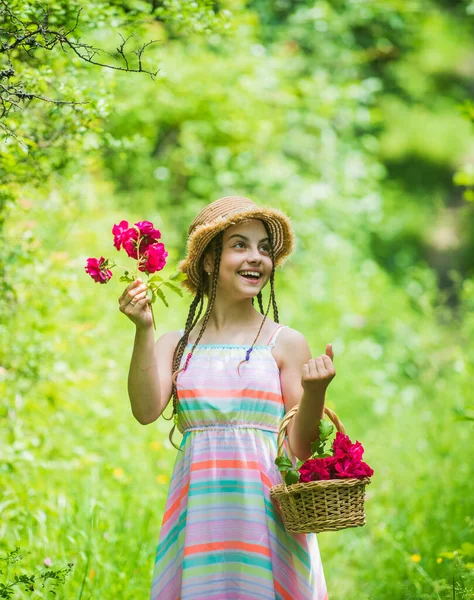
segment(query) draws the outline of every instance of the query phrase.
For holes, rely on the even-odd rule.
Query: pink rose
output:
[[[370,477],[372,476],[374,472],[366,462],[360,461],[354,465],[353,473],[355,478]]]
[[[359,461],[361,460],[364,452],[364,449],[361,443],[357,441],[353,444],[348,436],[338,431],[332,445],[333,453],[336,458],[341,459],[348,457],[353,459]]]
[[[122,246],[124,241],[128,238],[127,232],[129,226],[128,221],[122,220],[117,226],[115,223],[112,229],[112,232],[114,236],[114,240],[113,242],[115,247],[119,251]]]
[[[154,228],[153,223],[147,221],[136,222],[135,226],[139,228],[141,235],[149,237],[155,241],[161,238],[161,234],[160,230]]]
[[[335,476],[338,478],[353,478],[354,476],[353,471],[354,467],[353,465],[353,461],[349,459],[340,459],[335,465]]]
[[[361,460],[364,452],[364,448],[360,442],[352,443],[350,437],[338,431],[332,445],[333,455],[325,458],[316,458],[308,459],[299,469],[301,482],[334,479],[355,478],[360,479],[364,477],[369,477],[373,475],[373,471],[366,463]]]
[[[353,443],[351,447],[348,452],[348,453],[351,458],[356,461],[360,461],[362,458],[364,451],[364,449],[362,445],[359,441],[356,441],[354,445]]]
[[[299,467],[300,477],[300,482],[305,482],[331,479],[331,467],[334,461],[334,457],[326,457],[324,458],[319,458],[309,459]]]
[[[111,278],[113,274],[111,270],[107,268],[107,259],[104,259],[104,257],[100,257],[100,259],[92,258],[87,258],[87,264],[85,267],[86,272],[92,277],[94,281],[103,284],[107,283]]]
[[[142,221],[135,224],[135,226],[139,229],[140,233],[133,227],[130,228],[122,234],[123,240],[123,247],[129,257],[138,260],[138,251],[140,254],[140,258],[146,253],[151,245],[155,244],[156,241],[161,238],[161,232],[157,229],[155,229],[152,223],[148,221]],[[137,245],[139,236],[140,238],[140,245],[137,253]]]
[[[144,262],[139,265],[139,270],[143,272],[153,273],[159,271],[163,269],[166,263],[166,257],[168,256],[168,252],[166,251],[163,243],[157,243],[149,246],[143,258]]]
[[[335,465],[335,477],[340,478],[357,478],[359,479],[373,474],[373,470],[364,462],[348,459],[344,460],[339,460]]]
[[[348,451],[351,446],[352,446],[352,442],[350,440],[349,436],[338,431],[336,434],[334,441],[332,446],[334,450],[339,449],[343,450],[344,451]]]

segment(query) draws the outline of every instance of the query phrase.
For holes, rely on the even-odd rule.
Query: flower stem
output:
[[[112,268],[116,266],[123,269],[124,271],[129,270],[129,267],[125,267],[114,262],[110,267],[112,267]]]

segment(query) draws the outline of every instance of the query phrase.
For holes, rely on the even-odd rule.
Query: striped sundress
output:
[[[245,345],[197,345],[186,370],[178,374],[178,427],[183,436],[173,470],[155,558],[150,600],[327,600],[328,596],[316,534],[289,534],[284,528],[279,512],[270,497],[270,486],[283,482],[274,461],[277,453],[277,435],[280,422],[285,413],[278,366],[272,352],[281,325],[274,333],[266,345],[254,346],[249,361],[240,365],[240,377],[236,367],[245,356]],[[181,362],[181,368],[192,345],[188,344]],[[285,438],[285,455],[289,449]]]

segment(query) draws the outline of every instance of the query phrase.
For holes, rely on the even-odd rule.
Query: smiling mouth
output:
[[[239,276],[248,282],[253,283],[251,284],[256,284],[260,282],[262,278],[262,274],[258,274],[258,277],[247,275],[241,275],[239,272],[238,274]]]

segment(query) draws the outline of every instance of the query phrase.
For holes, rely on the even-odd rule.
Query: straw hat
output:
[[[274,258],[275,268],[283,263],[285,258],[294,250],[295,238],[289,218],[286,214],[277,209],[260,207],[248,198],[237,196],[228,196],[219,199],[204,207],[191,224],[188,229],[187,251],[186,258],[179,262],[178,270],[186,274],[188,278],[180,282],[182,286],[188,289],[192,294],[196,294],[199,286],[199,261],[203,252],[210,241],[216,234],[230,226],[248,219],[262,219],[268,226],[273,240]]]

